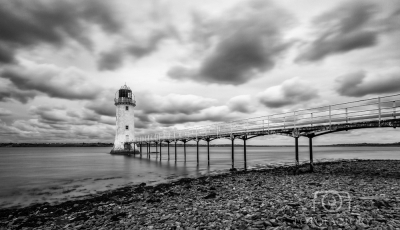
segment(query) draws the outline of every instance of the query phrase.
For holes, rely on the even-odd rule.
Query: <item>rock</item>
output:
[[[301,205],[298,203],[288,203],[287,205],[291,206],[292,207],[297,207]]]
[[[279,225],[276,220],[277,219],[270,219],[269,221],[272,225],[274,227],[279,226]]]
[[[264,226],[264,221],[257,221],[253,223],[253,225],[262,226]]]
[[[377,208],[387,207],[391,207],[391,206],[387,201],[380,199],[378,200],[374,200],[373,203],[374,201],[374,206],[379,207]]]
[[[121,220],[119,219],[127,216],[127,213],[119,213],[117,214],[116,214],[112,216],[111,215],[111,219],[110,217],[111,221],[116,221]]]
[[[209,193],[206,197],[205,195],[204,199],[211,199],[216,198],[217,194],[214,192]]]

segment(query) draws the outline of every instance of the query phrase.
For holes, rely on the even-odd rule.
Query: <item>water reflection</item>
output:
[[[71,197],[85,195],[95,192],[99,192],[125,185],[144,182],[152,184],[175,179],[179,177],[196,176],[230,168],[231,164],[231,147],[210,147],[210,165],[207,164],[207,147],[200,147],[199,158],[199,164],[197,164],[196,147],[187,147],[187,157],[185,162],[183,149],[178,146],[175,158],[175,150],[171,148],[169,161],[166,147],[162,147],[162,156],[152,153],[149,159],[145,154],[128,156],[118,155],[110,155],[108,148],[0,148],[0,208],[10,206],[14,204],[29,204],[35,200],[48,201],[56,201]],[[314,147],[315,162],[325,158],[336,159],[340,158],[349,159],[357,158],[366,159],[400,159],[398,152],[398,147]],[[260,165],[294,162],[294,147],[249,147],[247,157],[248,166],[253,167]],[[243,167],[243,148],[235,147],[235,167]],[[308,161],[308,147],[300,147],[300,161],[304,162]]]

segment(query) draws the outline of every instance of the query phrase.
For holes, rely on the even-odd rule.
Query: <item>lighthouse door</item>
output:
[[[129,135],[126,135],[126,142],[129,142]]]

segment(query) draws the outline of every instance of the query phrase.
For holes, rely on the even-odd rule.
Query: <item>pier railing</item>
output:
[[[151,142],[155,141],[166,140],[193,139],[208,136],[223,136],[260,131],[267,132],[277,130],[319,126],[331,126],[337,124],[344,124],[349,123],[374,121],[379,123],[383,120],[396,119],[400,118],[400,94],[386,96],[373,98],[312,108],[251,118],[237,120],[193,128],[166,132],[161,132],[137,137],[137,141]]]

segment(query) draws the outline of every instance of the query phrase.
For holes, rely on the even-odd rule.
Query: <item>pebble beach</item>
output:
[[[299,167],[287,166],[239,171],[234,170],[221,174],[196,178],[184,178],[173,182],[149,186],[144,183],[111,190],[95,196],[54,205],[46,203],[33,205],[25,208],[0,210],[0,229],[400,229],[400,161],[392,160],[350,160],[333,162],[322,162],[314,165],[314,172],[309,172],[309,165],[305,164]]]

